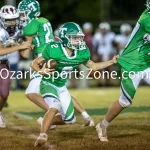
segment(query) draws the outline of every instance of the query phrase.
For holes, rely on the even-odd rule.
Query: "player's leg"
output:
[[[85,122],[86,123],[82,126],[88,126],[92,127],[95,126],[94,121],[93,120],[85,110],[80,104],[75,97],[72,96],[72,100],[74,107],[82,116]]]
[[[121,90],[121,95],[118,101],[114,102],[110,108],[108,110],[107,114],[106,114],[104,119],[98,124],[97,123],[96,129],[98,133],[98,138],[99,136],[100,141],[108,141],[107,136],[107,128],[112,120],[118,116],[123,109],[128,107],[131,106],[132,102],[132,100],[136,92],[136,90],[140,82],[141,78],[139,78],[138,76],[133,79],[132,79],[128,77],[126,78],[128,79],[123,79],[121,83],[121,87],[120,92]]]
[[[52,121],[56,114],[57,114],[58,110],[59,109],[53,108],[49,108],[49,109],[44,116],[40,132],[40,134],[35,143],[35,147],[38,146],[40,146],[46,143],[48,139],[48,137],[47,132],[52,124]]]
[[[26,90],[25,94],[28,99],[41,108],[46,111],[49,109],[48,105],[46,104],[42,97],[39,93],[40,84],[41,80],[41,79],[40,75],[39,77],[32,78]]]
[[[49,108],[47,104],[45,102],[43,98],[39,93],[40,91],[40,86],[41,78],[40,76],[36,78],[32,78],[27,88],[25,93],[27,98],[33,102],[35,104],[47,112]],[[60,124],[57,122],[60,122],[60,117],[62,117],[58,114],[54,119],[54,121],[53,119],[55,125]],[[37,121],[39,125],[42,125],[43,119],[41,116]],[[53,129],[57,126],[51,126],[50,129]]]
[[[49,85],[48,85],[41,83],[40,88],[40,92],[45,101],[49,108],[45,115],[44,116],[41,128],[40,134],[35,143],[35,146],[42,145],[47,141],[48,137],[48,135],[46,134],[51,125],[52,125],[53,121],[54,118],[57,113],[57,112],[61,110],[61,105],[60,103],[57,88],[56,90],[53,86]],[[62,119],[62,121],[61,124],[63,121]]]
[[[39,77],[31,79],[31,80],[27,88],[25,93],[27,98],[33,102],[35,104],[46,111],[47,111],[49,107],[48,106],[43,99],[41,95],[37,94],[39,93],[39,88],[41,79],[40,76]],[[75,108],[83,117],[85,121],[84,127],[85,126],[94,126],[94,122],[93,120],[88,114],[85,110],[74,97],[72,97],[73,103]],[[38,120],[38,122],[40,125],[42,120],[44,120],[40,117]],[[56,123],[59,117],[58,115],[58,118],[55,118],[55,124],[58,124]]]
[[[62,118],[66,124],[71,124],[76,122],[76,118],[74,114],[74,106],[72,101],[71,96],[66,87],[64,86],[65,87],[58,88],[59,92],[59,98],[61,105],[62,109],[61,113],[63,118]]]
[[[2,69],[6,69],[2,71],[0,78],[0,84],[3,86],[0,86],[0,127],[2,128],[6,127],[6,123],[4,118],[2,114],[2,110],[7,100],[7,98],[9,94],[9,87],[10,83],[9,70],[8,64],[0,64],[0,70]]]

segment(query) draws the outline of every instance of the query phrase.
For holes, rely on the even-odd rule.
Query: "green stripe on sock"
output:
[[[65,118],[67,118],[71,115],[74,110],[74,106],[73,105],[72,100],[71,100],[68,108],[66,114]]]

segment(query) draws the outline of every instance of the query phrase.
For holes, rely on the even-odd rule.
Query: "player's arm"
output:
[[[32,20],[30,23],[23,28],[23,34],[26,38],[26,41],[28,41],[32,43],[32,40],[34,36],[38,33],[39,25],[38,21],[36,20]],[[30,53],[30,52],[29,48],[27,51],[27,49],[23,51],[22,50],[21,54],[23,57],[28,58]],[[33,47],[32,48],[33,50]]]
[[[96,63],[91,60],[90,60],[84,65],[87,67],[95,71],[98,70],[105,68],[114,64],[117,63],[117,58],[120,56],[116,55],[118,56],[114,56],[112,60],[107,61],[103,62],[98,62]]]
[[[44,63],[42,68],[39,67],[39,65],[42,61],[46,60],[42,57],[43,56],[39,57],[34,60],[30,63],[30,67],[35,71],[42,75],[46,75],[51,74],[51,72],[55,69],[50,69],[46,68],[46,63]]]
[[[24,42],[23,44],[17,45],[10,47],[8,47],[4,48],[2,44],[2,42],[0,42],[0,56],[3,55],[5,55],[13,52],[18,51],[29,48],[30,50],[31,46],[31,43],[29,42]]]
[[[41,56],[42,57],[39,57],[33,60],[30,64],[30,66],[34,71],[39,72],[41,70],[39,66],[40,62],[44,60],[45,59]]]
[[[21,51],[20,50],[20,55],[25,58],[29,58],[30,52],[31,49],[26,49]],[[32,41],[33,37],[28,37],[26,38],[28,42],[32,43]],[[33,47],[32,48],[33,50]]]

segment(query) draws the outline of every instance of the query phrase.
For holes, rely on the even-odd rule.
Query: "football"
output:
[[[42,61],[41,61],[39,65],[40,70],[46,62],[46,68],[51,69],[56,69],[57,63],[55,60],[51,59],[46,59]]]

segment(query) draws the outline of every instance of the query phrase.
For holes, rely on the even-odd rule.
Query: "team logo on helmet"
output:
[[[24,26],[28,24],[26,23],[28,23],[33,19],[34,19],[39,16],[40,16],[40,6],[38,2],[39,1],[33,0],[24,0],[20,2],[18,6],[19,14],[20,12],[20,20],[23,25]]]

